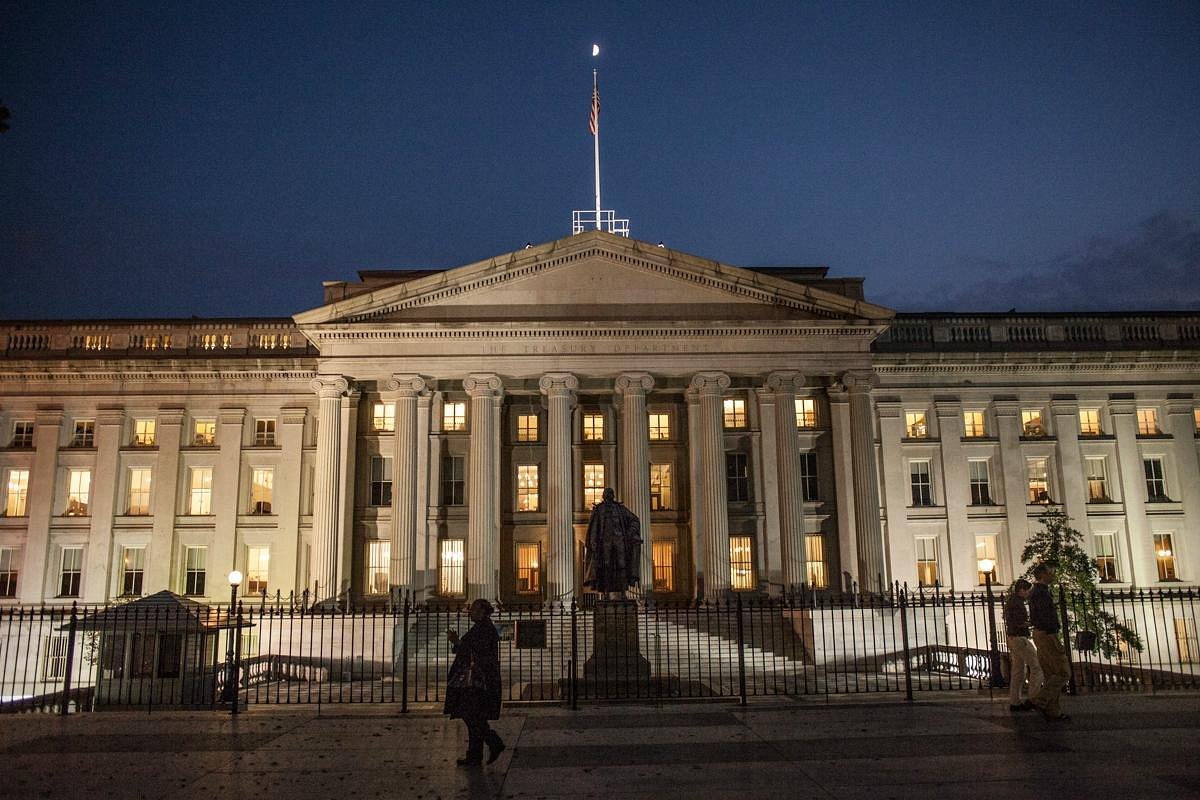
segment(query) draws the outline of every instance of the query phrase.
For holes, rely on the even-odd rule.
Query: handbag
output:
[[[448,682],[448,687],[455,689],[475,689],[482,690],[486,689],[486,681],[483,672],[477,664],[474,653],[470,653],[463,668],[453,672]]]

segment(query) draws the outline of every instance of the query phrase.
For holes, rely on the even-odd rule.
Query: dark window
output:
[[[912,502],[912,506],[933,506],[930,467],[929,462],[921,461],[910,462],[910,471]]]
[[[441,482],[442,486],[442,504],[449,506],[459,506],[465,504],[465,459],[460,456],[447,456],[443,458]]]
[[[748,465],[748,458],[746,453],[726,453],[727,497],[728,502],[744,502],[750,500]]]
[[[370,506],[390,506],[392,502],[392,458],[380,456],[372,456],[371,461],[370,494]]]
[[[800,475],[802,487],[802,496],[804,501],[814,502],[819,500],[819,489],[817,473],[817,459],[815,451],[806,451],[801,453],[800,462]]]
[[[180,674],[180,669],[182,650],[182,635],[177,633],[170,634],[160,634],[158,638],[158,654],[157,677],[162,678],[178,678]]]

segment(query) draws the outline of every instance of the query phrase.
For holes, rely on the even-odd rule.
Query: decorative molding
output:
[[[218,413],[218,422],[222,425],[240,425],[244,422],[247,412],[245,408],[227,407],[221,407]]]
[[[771,392],[775,393],[794,394],[801,390],[805,387],[805,377],[799,371],[778,371],[768,374],[765,383],[765,388]]]
[[[187,413],[186,408],[175,406],[159,408],[157,413],[159,425],[168,426],[182,425]]]
[[[575,375],[568,373],[546,373],[539,381],[539,390],[543,395],[552,396],[572,395],[579,389],[579,381]]]
[[[840,379],[841,384],[851,393],[866,393],[879,386],[880,382],[878,371],[864,370],[852,370],[844,373]]]
[[[322,375],[311,380],[310,385],[311,389],[323,399],[330,398],[339,398],[349,390],[349,381],[341,375]]]
[[[699,372],[694,375],[690,383],[690,388],[702,395],[720,394],[730,387],[731,383],[730,377],[722,372]]]
[[[480,340],[503,339],[528,340],[557,339],[618,339],[744,338],[817,337],[839,337],[872,338],[878,333],[877,327],[848,324],[844,327],[794,325],[782,327],[777,324],[771,327],[694,327],[642,328],[620,327],[540,328],[504,327],[460,327],[448,330],[426,323],[410,326],[404,323],[391,323],[403,327],[361,330],[356,326],[351,329],[318,329],[306,331],[315,342],[377,340],[403,341],[408,340]]]
[[[387,382],[387,388],[403,397],[418,397],[429,392],[427,380],[422,376],[414,374],[394,374]]]
[[[113,381],[121,383],[148,382],[175,382],[269,380],[282,380],[292,382],[310,381],[318,374],[314,371],[207,371],[187,372],[181,371],[165,372],[104,371],[100,372],[91,372],[84,370],[73,370],[69,372],[50,372],[42,371],[20,372],[0,371],[0,382],[73,383],[82,383],[104,381]],[[42,365],[30,365],[42,370]]]
[[[618,394],[643,394],[652,390],[655,385],[654,378],[649,373],[641,372],[626,372],[617,376],[614,383],[614,391]]]
[[[280,410],[281,423],[285,425],[298,424],[302,424],[306,421],[308,409],[303,407],[286,407]]]
[[[1058,362],[1030,361],[991,363],[966,363],[938,362],[918,364],[895,364],[877,363],[874,367],[875,372],[881,375],[900,375],[997,374],[1045,373],[1056,372],[1128,374],[1133,371],[1163,372],[1168,371],[1191,371],[1200,370],[1200,360],[1190,361],[1141,361],[1133,360],[1116,362]]]
[[[482,395],[497,396],[503,396],[503,382],[498,375],[488,373],[486,374],[470,374],[463,381],[464,390],[473,398]]]

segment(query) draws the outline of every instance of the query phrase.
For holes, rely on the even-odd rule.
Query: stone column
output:
[[[781,581],[788,590],[807,581],[806,565],[804,505],[800,469],[800,449],[795,410],[796,392],[805,385],[804,376],[797,371],[771,372],[766,381],[766,389],[774,398],[775,424],[775,458],[777,473],[779,528],[781,560]]]
[[[55,487],[57,475],[57,459],[61,438],[61,428],[65,412],[60,408],[38,409],[35,420],[35,450],[29,483],[28,510],[28,523],[23,566],[19,576],[18,591],[22,604],[39,604],[44,600],[47,565],[49,554],[49,529],[55,506]]]
[[[1146,513],[1147,495],[1144,466],[1137,436],[1136,401],[1132,394],[1112,394],[1108,403],[1117,445],[1117,462],[1122,501],[1124,506],[1128,540],[1125,564],[1129,565],[1127,578],[1133,586],[1148,586],[1157,582],[1157,570],[1152,533]]]
[[[689,555],[691,571],[687,579],[691,582],[690,591],[695,598],[700,596],[700,588],[699,578],[703,575],[706,556],[705,534],[706,524],[702,499],[702,470],[699,450],[700,432],[699,393],[693,388],[688,388],[685,393],[688,431],[688,477],[690,517],[690,530]]]
[[[270,591],[280,590],[284,598],[292,590],[298,596],[304,589],[301,539],[299,531],[302,504],[301,491],[303,468],[304,429],[308,410],[303,407],[286,407],[281,410],[279,437],[281,456],[275,476],[274,507],[278,524],[276,542],[270,553]]]
[[[879,489],[875,451],[871,391],[879,382],[874,372],[847,372],[841,379],[849,394],[849,409],[851,436],[851,445],[855,492],[854,497],[856,524],[859,584],[862,591],[881,591],[880,577],[885,585],[889,580],[880,517]],[[904,513],[902,508],[895,513]]]
[[[151,512],[153,516],[151,539],[147,549],[145,585],[148,594],[172,587],[172,566],[176,554],[175,521],[178,509],[180,462],[179,456],[183,438],[183,426],[186,414],[184,408],[173,407],[158,409],[156,443],[158,453],[154,463],[151,487]]]
[[[719,372],[701,372],[692,377],[691,386],[697,393],[699,400],[697,427],[700,461],[698,494],[705,526],[702,531],[705,598],[712,599],[729,590],[731,581],[730,566],[727,489],[723,426],[723,393],[730,385],[730,376]]]
[[[339,499],[341,456],[339,452],[341,440],[341,398],[349,389],[349,382],[340,375],[319,376],[311,382],[311,388],[319,396],[317,443],[314,484],[311,579],[316,587],[312,600],[316,602],[335,596],[338,590],[338,567]]]
[[[828,390],[836,499],[838,536],[838,575],[829,575],[830,589],[850,590],[849,579],[851,568],[858,563],[856,523],[854,504],[855,491],[850,430],[848,394],[840,384],[834,384]]]
[[[968,511],[971,501],[968,460],[961,441],[964,433],[962,406],[955,398],[934,400],[934,404],[941,455],[941,489],[946,511],[947,531],[948,566],[947,573],[950,577],[950,588],[968,591],[975,591],[978,576],[974,535],[969,523]],[[997,554],[1000,565],[999,573],[1007,577],[1012,575],[1002,537],[997,536]]]
[[[229,588],[227,577],[230,571],[245,567],[239,557],[237,538],[237,516],[245,511],[240,494],[241,452],[244,438],[245,408],[225,408],[218,410],[216,440],[218,448],[217,460],[213,472],[211,507],[214,518],[214,531],[208,569],[211,576],[206,589],[207,595],[217,600],[223,600]],[[238,591],[244,591],[244,584]]]
[[[997,397],[992,400],[997,422],[997,434],[999,442],[1001,481],[1006,517],[1007,537],[1010,561],[1014,566],[1021,563],[1020,556],[1029,533],[1027,467],[1021,445],[1020,408],[1018,400],[1012,397]]]
[[[353,582],[351,576],[355,558],[354,524],[358,429],[358,412],[363,392],[351,381],[348,391],[340,400],[340,440],[338,452],[340,461],[338,473],[338,521],[336,567],[336,593],[343,608],[348,601]]]
[[[419,589],[416,578],[417,539],[418,431],[418,398],[428,393],[426,381],[420,375],[396,374],[387,382],[395,403],[395,422],[393,460],[390,584],[394,588],[411,591]]]
[[[86,570],[84,574],[83,601],[89,603],[102,603],[110,597],[113,564],[113,518],[119,502],[117,496],[120,484],[120,464],[119,451],[125,423],[125,411],[119,408],[100,408],[97,414],[96,451],[89,503],[90,525]]]
[[[1056,440],[1056,460],[1061,497],[1056,499],[1062,504],[1064,512],[1072,519],[1072,525],[1083,534],[1087,549],[1091,549],[1091,540],[1087,508],[1087,495],[1084,480],[1083,460],[1079,444],[1079,408],[1075,396],[1054,396],[1050,403],[1050,413],[1054,419],[1054,432]],[[1020,571],[1014,569],[1012,575]]]
[[[622,419],[619,457],[620,471],[621,501],[638,517],[643,540],[640,569],[640,587],[644,595],[653,590],[652,533],[649,478],[649,438],[646,395],[654,386],[654,378],[647,373],[632,372],[619,375],[615,382],[615,392],[622,397]]]
[[[468,482],[468,498],[467,585],[468,599],[481,598],[496,599],[498,592],[499,540],[499,522],[497,507],[499,475],[495,465],[499,447],[499,429],[495,421],[495,400],[503,396],[503,383],[495,374],[472,374],[463,380],[464,390],[471,396],[470,447]]]
[[[539,382],[540,392],[545,395],[548,413],[547,436],[547,474],[543,478],[547,518],[547,539],[546,570],[549,599],[565,601],[578,592],[575,568],[575,538],[573,524],[573,498],[574,476],[572,458],[572,428],[573,414],[579,382],[575,376],[567,373],[550,373],[543,376]]]
[[[1176,536],[1177,564],[1178,572],[1188,578],[1194,577],[1200,569],[1200,555],[1194,545],[1181,552],[1178,543],[1183,530],[1192,531],[1200,530],[1200,459],[1198,459],[1194,410],[1196,406],[1192,394],[1170,394],[1166,402],[1167,423],[1165,431],[1171,435],[1174,455],[1175,480],[1168,474],[1168,492],[1183,504],[1184,520]]]

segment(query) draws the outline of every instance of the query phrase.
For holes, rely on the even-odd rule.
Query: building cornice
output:
[[[78,383],[101,382],[136,383],[171,383],[205,381],[241,381],[245,380],[290,382],[305,385],[317,375],[315,370],[294,371],[288,370],[207,370],[189,371],[73,370],[46,370],[42,364],[25,371],[0,371],[0,383]]]

